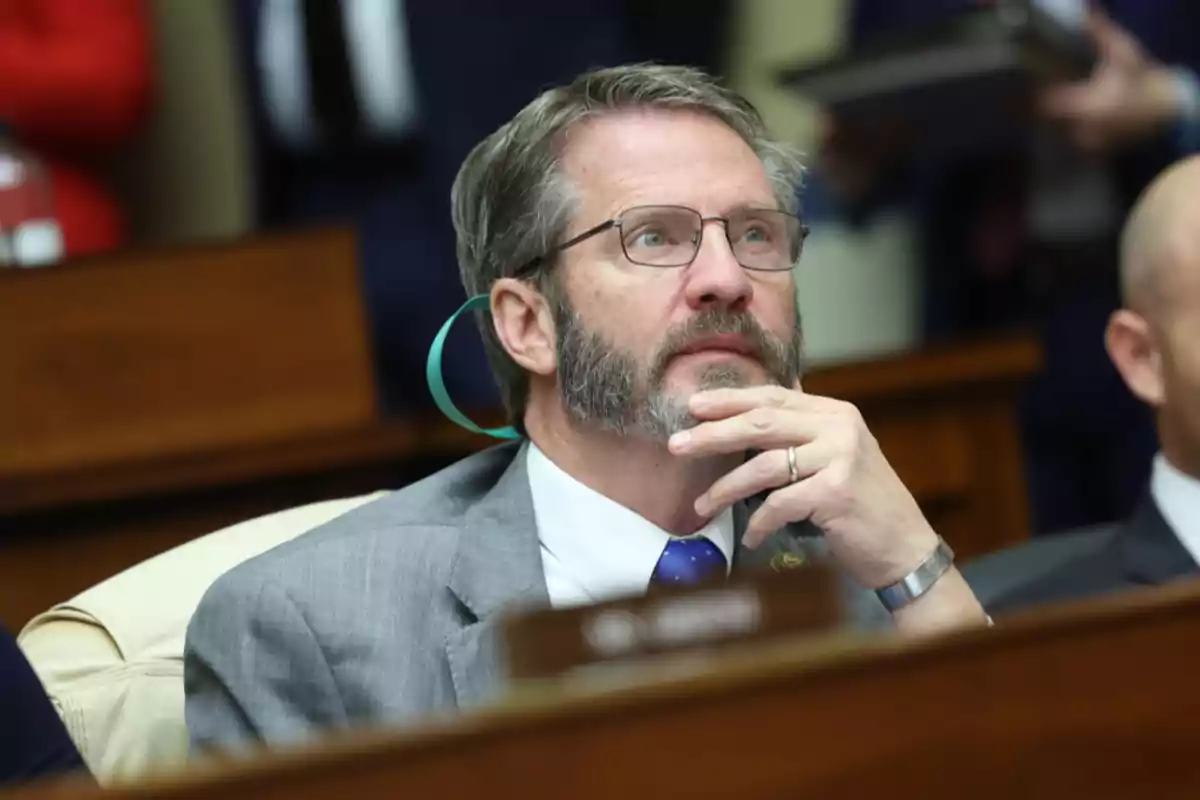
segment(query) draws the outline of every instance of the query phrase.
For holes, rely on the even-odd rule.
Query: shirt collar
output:
[[[1151,480],[1151,494],[1164,520],[1194,559],[1200,563],[1200,481],[1176,468],[1160,453],[1155,457]]]
[[[560,468],[531,441],[527,449],[527,468],[539,539],[544,550],[550,553],[593,602],[645,592],[663,550],[672,536],[637,513],[583,484]],[[735,533],[732,509],[727,509],[692,536],[708,538],[722,553],[728,565],[732,563]]]

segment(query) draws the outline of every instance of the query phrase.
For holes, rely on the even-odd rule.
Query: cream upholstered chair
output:
[[[245,521],[195,540],[136,565],[34,618],[24,627],[17,640],[39,676],[87,764],[100,782],[130,781],[152,773],[178,769],[188,758],[188,740],[184,717],[183,652],[186,627],[204,592],[219,576],[237,564],[316,527],[384,494],[380,493],[316,503]]]

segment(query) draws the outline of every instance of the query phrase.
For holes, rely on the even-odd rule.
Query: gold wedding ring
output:
[[[795,450],[794,446],[790,446],[786,449],[789,474],[791,483],[797,483],[800,479],[800,474],[798,469]]]

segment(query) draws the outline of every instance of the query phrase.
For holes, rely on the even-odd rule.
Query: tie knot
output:
[[[665,547],[652,576],[651,583],[662,586],[690,586],[719,577],[723,580],[727,573],[727,562],[721,551],[708,539],[699,537],[684,539],[672,539]]]

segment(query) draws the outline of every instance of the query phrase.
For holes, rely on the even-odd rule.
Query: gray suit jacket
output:
[[[522,445],[511,443],[474,455],[424,480],[362,507],[238,566],[217,580],[204,596],[188,628],[185,652],[186,717],[194,749],[229,748],[257,740],[280,745],[305,740],[331,728],[399,724],[417,717],[469,707],[496,695],[505,682],[495,620],[500,609],[549,604]],[[826,558],[821,538],[783,531],[755,551],[740,547],[734,557],[735,570],[763,564],[780,549],[801,551],[810,558]],[[890,618],[873,594],[846,581],[847,601],[857,622],[868,627],[890,626]],[[737,526],[744,530],[746,509],[739,509]]]

